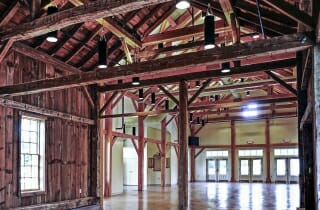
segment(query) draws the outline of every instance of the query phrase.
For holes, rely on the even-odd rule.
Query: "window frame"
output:
[[[18,185],[19,193],[21,197],[38,195],[39,194],[46,194],[47,181],[46,176],[47,173],[46,168],[46,127],[47,129],[46,122],[47,118],[43,116],[24,112],[19,112],[19,131],[18,158]],[[22,168],[21,162],[22,148],[22,122],[23,118],[37,120],[38,122],[38,137],[39,141],[38,142],[39,144],[38,149],[39,149],[38,153],[37,153],[39,157],[38,162],[38,183],[39,189],[22,190],[21,182],[22,178],[21,174]]]

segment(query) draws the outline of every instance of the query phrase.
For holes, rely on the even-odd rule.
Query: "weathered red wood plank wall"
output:
[[[90,188],[88,180],[90,163],[88,153],[90,138],[89,134],[90,126],[82,123],[68,121],[63,119],[48,117],[46,119],[46,179],[45,183],[46,187],[46,193],[44,194],[29,196],[21,196],[19,189],[19,170],[18,166],[19,132],[19,111],[13,109],[0,106],[0,209],[4,209],[25,206],[57,202],[85,198],[90,196],[88,189]],[[12,98],[14,100],[45,108],[51,109],[67,113],[90,118],[90,108],[85,97],[79,87],[66,90],[47,92],[32,95],[28,95]],[[0,86],[30,81],[58,76],[53,67],[12,52],[5,59],[0,65]],[[92,201],[92,199],[83,199],[85,200]]]

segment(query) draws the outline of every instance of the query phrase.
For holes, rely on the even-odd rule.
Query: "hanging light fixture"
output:
[[[227,73],[231,71],[230,68],[230,63],[228,62],[224,62],[226,63],[222,63],[221,73],[222,72],[223,73]]]
[[[139,100],[143,100],[144,98],[143,89],[139,89],[138,96],[139,96]]]
[[[107,56],[106,49],[107,51],[106,46],[106,41],[105,36],[100,36],[100,38],[98,42],[98,51],[99,55],[98,68],[107,68],[107,64],[106,60]]]
[[[193,113],[190,113],[189,116],[189,121],[192,122],[193,120]]]
[[[204,48],[207,49],[211,49],[215,47],[215,30],[214,17],[211,10],[210,5],[209,3],[208,5],[207,12],[204,21],[204,28],[205,44]]]
[[[165,100],[165,109],[168,110],[169,110],[169,100]]]
[[[135,136],[136,134],[136,127],[132,127],[132,135]]]
[[[186,9],[190,7],[190,1],[188,0],[176,0],[176,8],[179,9]]]
[[[152,92],[151,95],[151,105],[155,105],[156,101],[156,96],[154,92]]]
[[[250,90],[246,91],[246,96],[250,96],[250,91],[248,91]]]
[[[200,88],[200,81],[198,81],[200,80],[196,81],[196,85],[195,86],[196,88]]]
[[[215,101],[218,101],[219,99],[219,95],[215,95]]]
[[[132,85],[136,86],[139,85],[140,85],[140,81],[139,77],[133,77],[132,80]]]
[[[205,126],[205,120],[203,118],[201,121],[201,125],[204,126]]]
[[[200,117],[197,117],[197,124],[198,124],[202,123],[200,121]]]
[[[47,34],[46,40],[49,42],[50,42],[54,43],[58,41],[57,33],[56,29],[55,31],[52,31],[48,33]],[[49,6],[51,7],[48,7],[47,11],[47,15],[50,15],[55,13],[58,12],[58,8],[54,6]]]

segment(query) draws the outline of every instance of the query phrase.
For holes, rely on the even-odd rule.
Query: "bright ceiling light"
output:
[[[253,103],[247,105],[248,109],[255,109],[259,106],[257,104]]]
[[[256,110],[245,110],[242,112],[242,116],[245,117],[254,117],[258,115],[258,111]]]
[[[176,8],[179,9],[186,9],[190,7],[190,2],[187,0],[177,0],[176,4]]]

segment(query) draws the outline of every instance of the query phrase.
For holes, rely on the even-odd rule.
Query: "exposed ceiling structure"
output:
[[[0,34],[2,47],[0,57],[0,62],[8,51],[12,50],[25,55],[54,65],[60,77],[69,77],[71,82],[57,78],[54,82],[44,81],[35,83],[34,90],[25,84],[0,88],[0,95],[17,95],[91,84],[98,84],[98,90],[102,92],[114,91],[112,97],[115,102],[119,102],[122,96],[126,96],[138,103],[138,89],[144,88],[144,102],[148,105],[148,109],[141,113],[129,113],[125,116],[132,116],[162,113],[169,113],[174,116],[178,109],[177,97],[179,90],[178,80],[185,79],[189,81],[189,110],[194,114],[194,122],[198,124],[197,117],[206,122],[242,118],[241,113],[250,102],[256,102],[261,113],[259,117],[284,117],[296,115],[296,51],[307,49],[311,44],[303,34],[295,34],[299,32],[312,31],[314,27],[308,8],[300,8],[297,1],[264,0],[260,1],[250,0],[239,1],[225,0],[208,1],[204,0],[192,0],[190,9],[182,10],[176,9],[174,1],[128,1],[108,6],[106,1],[68,0],[47,1],[43,0],[0,0]],[[204,26],[203,13],[209,9],[207,4],[215,17],[215,49],[204,50]],[[101,37],[105,37],[107,45],[107,55],[108,69],[97,69],[98,61],[98,42]],[[54,43],[46,41],[46,33],[58,29],[58,41]],[[220,73],[223,62],[230,62],[231,73]],[[58,13],[47,16],[46,9],[53,5],[58,7]],[[133,76],[139,76],[141,85],[137,87],[131,84]],[[156,95],[156,103],[151,106],[151,95],[154,91]],[[165,109],[166,100],[170,101],[169,111]],[[72,74],[78,75],[83,72],[84,77],[72,77]],[[118,117],[113,114],[108,117]],[[120,7],[123,3],[127,7]]]

